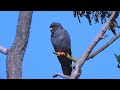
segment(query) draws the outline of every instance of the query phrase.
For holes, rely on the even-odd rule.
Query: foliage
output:
[[[120,68],[120,64],[119,66],[120,62],[120,55],[117,55],[115,52],[114,54],[117,60],[118,64],[118,66],[116,67]]]
[[[100,20],[98,19],[101,19],[101,24],[105,23],[107,18],[109,18],[111,15],[113,11],[73,11],[74,17],[76,17],[76,15],[80,23],[80,18],[84,16],[86,17],[90,25],[92,25],[92,21],[94,18],[95,23],[99,23]],[[115,26],[119,25],[118,24],[118,23],[115,19],[110,26],[109,29],[110,30],[115,34]],[[117,16],[113,18],[118,18],[120,12],[118,10],[115,16]]]

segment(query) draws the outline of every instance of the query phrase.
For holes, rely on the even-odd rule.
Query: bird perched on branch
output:
[[[55,51],[56,54],[57,52],[57,57],[61,65],[62,69],[64,75],[70,75],[72,70],[72,61],[65,56],[67,54],[71,55],[71,44],[70,37],[67,31],[63,28],[61,24],[56,22],[54,22],[50,25],[51,33],[52,33],[51,36],[51,41]]]

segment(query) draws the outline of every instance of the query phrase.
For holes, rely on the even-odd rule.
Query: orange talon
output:
[[[65,53],[64,52],[60,52],[62,53],[60,54],[65,56]]]
[[[62,55],[59,53],[61,52],[56,52],[58,53],[58,56]]]
[[[65,57],[65,53],[63,52],[56,52],[57,56],[64,55]]]

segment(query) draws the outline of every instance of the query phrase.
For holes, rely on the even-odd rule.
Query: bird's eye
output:
[[[55,27],[56,26],[51,27],[54,29]]]

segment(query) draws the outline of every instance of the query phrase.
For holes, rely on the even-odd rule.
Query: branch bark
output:
[[[54,78],[58,76],[62,77],[63,78],[70,79],[70,76],[64,75],[60,73],[57,73],[53,75],[53,79]]]
[[[10,79],[21,79],[22,77],[22,63],[23,59],[26,49],[29,37],[30,29],[31,22],[32,16],[33,11],[20,11],[19,14],[18,22],[17,26],[16,35],[14,42],[11,48],[10,49],[9,53],[8,53],[6,61],[8,62],[6,62],[7,74],[7,78]]]
[[[93,49],[101,39],[109,27],[112,21],[115,17],[116,11],[113,11],[113,12],[110,17],[108,21],[106,22],[101,31],[97,36],[95,39],[94,41],[93,39],[93,41],[85,52],[83,56],[79,59],[78,60],[75,66],[75,70],[74,68],[70,76],[70,79],[75,79],[79,78],[79,77],[81,73],[81,69],[83,65],[87,59],[87,58],[92,51]]]

